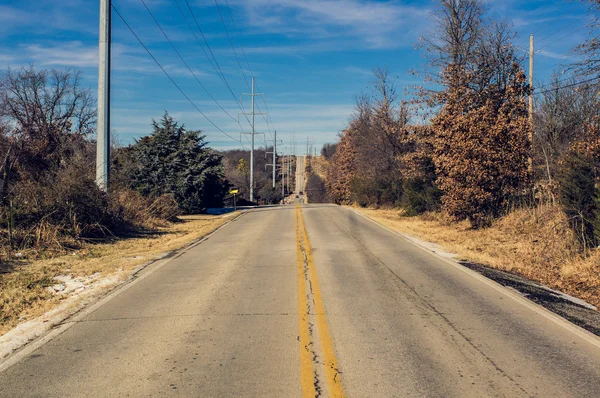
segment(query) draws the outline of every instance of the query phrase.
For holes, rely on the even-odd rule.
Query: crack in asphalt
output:
[[[303,348],[310,353],[312,362],[314,367],[313,374],[313,384],[315,391],[315,397],[321,397],[323,394],[322,381],[318,366],[323,365],[318,352],[318,348],[315,343],[316,335],[316,324],[308,319],[308,330],[310,341],[310,343]],[[302,269],[304,282],[307,286],[306,301],[306,312],[309,317],[316,316],[315,306],[316,306],[314,295],[313,285],[309,274],[310,270],[309,269],[308,258],[304,242],[302,240],[300,247],[303,263]]]

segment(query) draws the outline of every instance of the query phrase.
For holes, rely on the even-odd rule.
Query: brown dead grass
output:
[[[121,281],[127,279],[142,265],[159,257],[164,253],[180,249],[210,233],[230,219],[232,214],[225,216],[209,216],[205,215],[180,217],[183,222],[169,224],[157,229],[155,233],[145,236],[119,240],[112,243],[86,244],[80,249],[69,254],[41,260],[25,261],[0,268],[0,322],[0,335],[4,334],[19,323],[35,318],[57,306],[65,297],[54,294],[46,288],[57,283],[53,277],[70,274],[74,277],[94,276],[105,277],[118,274]]]
[[[600,250],[596,249],[584,257],[577,249],[574,235],[568,227],[563,212],[555,206],[544,205],[533,209],[519,209],[496,221],[490,228],[475,230],[471,228],[468,222],[454,223],[441,213],[430,213],[416,217],[404,217],[400,210],[372,209],[356,209],[362,213],[394,230],[414,236],[424,240],[438,244],[447,250],[458,255],[460,259],[477,263],[512,272],[583,299],[600,308]]]

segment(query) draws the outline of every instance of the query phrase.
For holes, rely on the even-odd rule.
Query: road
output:
[[[68,322],[61,333],[0,374],[0,397],[169,396],[194,397],[306,397],[310,396],[393,397],[599,397],[600,388],[600,344],[596,338],[572,328],[536,306],[516,297],[513,293],[429,253],[350,210],[330,205],[289,206],[253,209],[201,243],[160,266],[150,267],[137,279],[93,311]]]

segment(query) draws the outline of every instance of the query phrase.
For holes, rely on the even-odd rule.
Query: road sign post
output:
[[[236,197],[239,192],[239,189],[231,189],[228,193],[233,195],[234,211],[237,211],[237,197]]]

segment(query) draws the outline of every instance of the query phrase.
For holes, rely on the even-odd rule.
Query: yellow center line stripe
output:
[[[312,285],[312,290],[315,303],[316,321],[319,333],[325,368],[325,373],[330,397],[341,398],[345,397],[338,368],[337,360],[334,352],[333,343],[329,330],[324,307],[311,247],[301,210],[299,207],[299,218],[304,241],[304,248],[306,252],[309,271],[309,275]]]
[[[301,360],[301,376],[302,396],[313,398],[316,396],[316,392],[314,382],[314,378],[312,357],[310,343],[309,327],[307,309],[307,303],[306,286],[304,272],[304,261],[301,244],[302,242],[299,224],[299,220],[301,217],[300,207],[296,207],[296,214],[297,260],[298,291],[299,325],[300,360]]]

